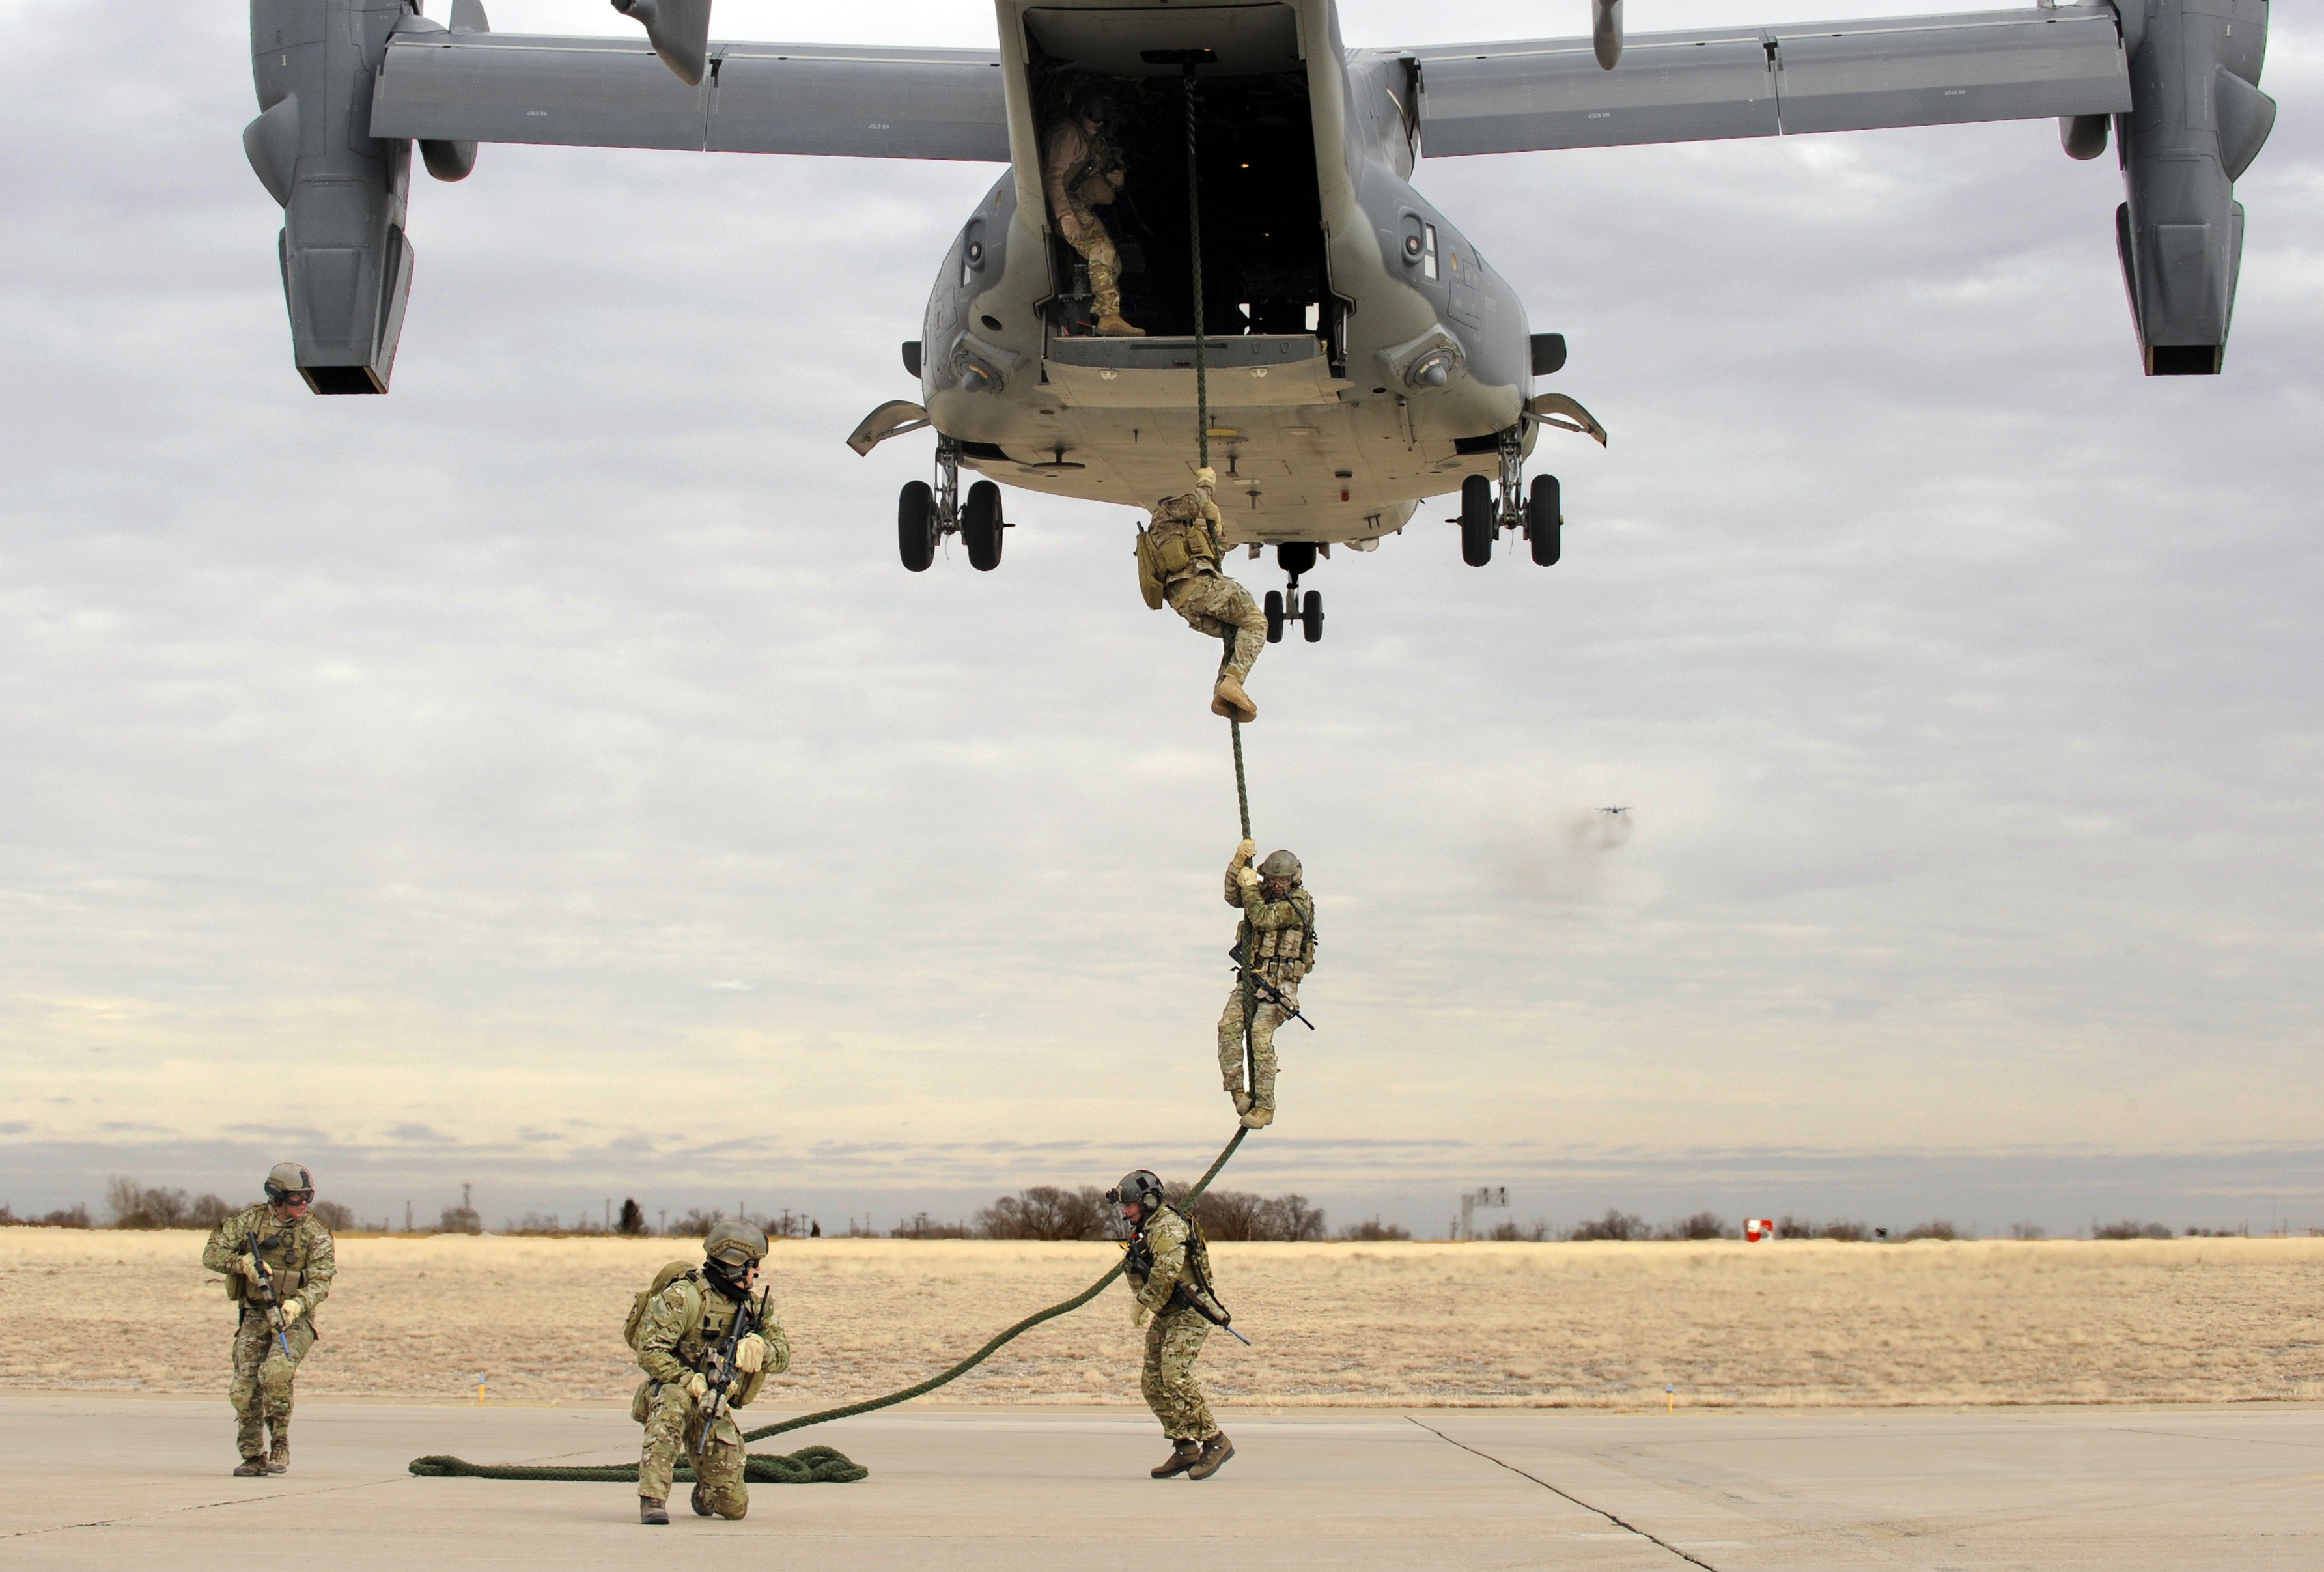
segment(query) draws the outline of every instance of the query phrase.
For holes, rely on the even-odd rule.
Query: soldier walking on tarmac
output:
[[[633,1306],[628,1335],[646,1379],[633,1398],[631,1415],[645,1427],[638,1484],[641,1523],[668,1525],[667,1502],[680,1451],[691,1454],[697,1481],[690,1495],[695,1514],[740,1520],[747,1513],[746,1447],[731,1412],[756,1399],[767,1377],[788,1370],[790,1355],[782,1329],[768,1311],[766,1297],[752,1295],[769,1246],[764,1233],[747,1223],[726,1221],[715,1225],[704,1241],[705,1262],[690,1271],[680,1262],[665,1268]]]
[[[1149,1472],[1157,1480],[1183,1473],[1194,1481],[1210,1478],[1235,1454],[1232,1443],[1217,1426],[1193,1369],[1213,1323],[1199,1306],[1206,1302],[1214,1307],[1206,1247],[1198,1227],[1182,1209],[1167,1204],[1163,1184],[1152,1171],[1140,1169],[1126,1175],[1106,1198],[1118,1209],[1130,1235],[1124,1271],[1136,1299],[1132,1325],[1146,1327],[1140,1391],[1174,1447],[1169,1456]]]
[[[1219,510],[1214,500],[1215,471],[1207,466],[1195,471],[1195,491],[1159,500],[1151,510],[1151,524],[1139,533],[1136,549],[1142,593],[1149,608],[1159,609],[1166,602],[1197,631],[1219,640],[1232,633],[1233,645],[1222,661],[1211,706],[1213,713],[1247,723],[1257,720],[1258,708],[1242,686],[1266,641],[1267,619],[1248,590],[1220,569],[1224,551]]]
[[[226,1278],[228,1299],[238,1303],[240,1315],[233,1343],[230,1397],[237,1420],[237,1443],[242,1460],[233,1474],[253,1477],[288,1471],[288,1433],[296,1371],[317,1337],[312,1311],[326,1299],[336,1272],[334,1238],[321,1223],[309,1215],[316,1192],[310,1171],[296,1162],[282,1162],[269,1171],[264,1183],[266,1200],[224,1220],[210,1234],[202,1252],[203,1267]]]
[[[1239,846],[1223,881],[1225,901],[1243,911],[1233,952],[1239,963],[1271,985],[1279,999],[1268,997],[1266,988],[1255,988],[1250,1024],[1251,1087],[1244,1088],[1244,985],[1240,976],[1218,1022],[1217,1040],[1223,1089],[1230,1095],[1245,1128],[1262,1128],[1274,1118],[1277,1072],[1276,1031],[1298,1008],[1298,983],[1316,963],[1314,898],[1303,888],[1300,861],[1288,850],[1276,850],[1254,869],[1255,843],[1245,839]]]

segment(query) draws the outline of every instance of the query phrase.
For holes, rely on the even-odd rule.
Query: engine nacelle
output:
[[[251,0],[254,83],[262,115],[244,131],[244,147],[261,180],[286,208],[279,254],[297,368],[318,394],[386,393],[414,266],[404,231],[411,144],[368,135],[374,85],[391,32],[415,8],[405,0]]]
[[[2275,104],[2256,87],[2264,60],[2269,0],[2116,0],[2130,69],[2134,108],[2115,124],[2127,198],[2116,212],[2117,247],[2146,372],[2151,375],[2216,375],[2221,368],[2233,309],[2244,236],[2244,208],[2233,199],[2233,184],[2259,152],[2274,123]]]

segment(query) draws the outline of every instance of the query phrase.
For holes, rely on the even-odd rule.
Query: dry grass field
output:
[[[2324,1398],[2324,1239],[2107,1242],[1216,1245],[1220,1285],[1256,1349],[1215,1336],[1203,1363],[1214,1395],[1234,1404],[1660,1406],[1667,1382],[1683,1405],[1759,1406],[2228,1401]],[[339,1243],[340,1272],[301,1392],[418,1400],[474,1399],[479,1373],[493,1402],[624,1401],[637,1376],[619,1332],[631,1296],[685,1241],[356,1236]],[[796,1410],[872,1396],[930,1374],[1021,1316],[1080,1290],[1118,1257],[1113,1245],[832,1240],[779,1243],[771,1281],[797,1358],[763,1405]],[[233,1311],[198,1263],[199,1234],[0,1230],[0,1387],[222,1392]],[[1081,1312],[1038,1328],[942,1395],[958,1402],[1136,1403],[1137,1339],[1119,1286]]]

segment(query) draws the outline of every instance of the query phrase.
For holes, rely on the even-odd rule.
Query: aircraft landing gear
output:
[[[1471,567],[1482,567],[1490,562],[1494,546],[1503,528],[1517,528],[1528,541],[1533,562],[1542,566],[1554,565],[1561,558],[1563,523],[1560,483],[1554,476],[1536,476],[1528,494],[1523,485],[1523,426],[1502,433],[1499,449],[1500,470],[1498,498],[1492,479],[1474,474],[1463,478],[1459,518],[1463,561]]]
[[[1282,643],[1287,623],[1295,619],[1301,623],[1305,642],[1320,642],[1324,618],[1319,592],[1307,590],[1303,600],[1298,583],[1302,575],[1314,569],[1320,550],[1314,543],[1291,542],[1277,545],[1277,564],[1288,574],[1288,585],[1283,592],[1269,590],[1264,597],[1263,610],[1267,624],[1267,640],[1270,643]]]
[[[903,565],[909,571],[923,572],[932,565],[937,545],[945,535],[961,535],[973,567],[989,572],[998,566],[1002,553],[1003,531],[1010,526],[1004,518],[1000,486],[986,479],[974,483],[964,505],[958,489],[960,448],[954,439],[940,437],[937,444],[936,482],[912,481],[903,487],[899,499],[899,550]]]

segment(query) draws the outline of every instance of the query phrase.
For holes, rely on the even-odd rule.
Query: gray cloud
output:
[[[927,452],[905,440],[859,461],[837,441],[862,410],[895,395],[935,259],[992,171],[491,147],[471,181],[414,193],[419,276],[392,398],[312,400],[290,370],[267,199],[235,138],[252,111],[239,14],[189,14],[158,31],[123,5],[0,7],[0,124],[26,149],[1,188],[0,384],[0,1066],[7,1183],[127,1168],[137,1152],[394,1151],[376,1199],[496,1165],[513,1196],[637,1172],[709,1188],[720,1162],[804,1194],[932,1197],[1120,1166],[1124,1150],[1214,1150],[1221,1114],[1205,1039],[1227,984],[1216,874],[1235,828],[1223,739],[1202,707],[1203,651],[1133,598],[1120,512],[1023,498],[1004,569],[902,574],[881,521]],[[1609,424],[1614,446],[1555,451],[1572,524],[1565,564],[1466,569],[1441,523],[1322,569],[1332,635],[1261,661],[1251,788],[1260,838],[1296,846],[1325,900],[1326,960],[1307,1001],[1330,1034],[1291,1046],[1285,1124],[1235,1170],[1253,1182],[1393,1199],[1625,1147],[1713,1176],[1717,1151],[1818,1151],[1867,1177],[1929,1151],[2147,1153],[2296,1150],[2317,1128],[2319,638],[2319,92],[2324,32],[2288,8],[2276,17],[2268,79],[2284,115],[2240,191],[2252,224],[2227,377],[2143,382],[2114,270],[2112,168],[2066,162],[2045,125],[1424,163],[1421,180],[1574,350],[1559,381]],[[1572,17],[1489,6],[1351,8],[1351,39],[1518,35]],[[1560,828],[1611,801],[1637,809],[1631,844],[1569,866]],[[495,24],[604,28],[600,9],[535,0]],[[973,42],[984,15],[929,6],[894,25]],[[723,28],[793,33],[795,8],[721,7]],[[88,91],[87,39],[103,35],[108,90]]]

